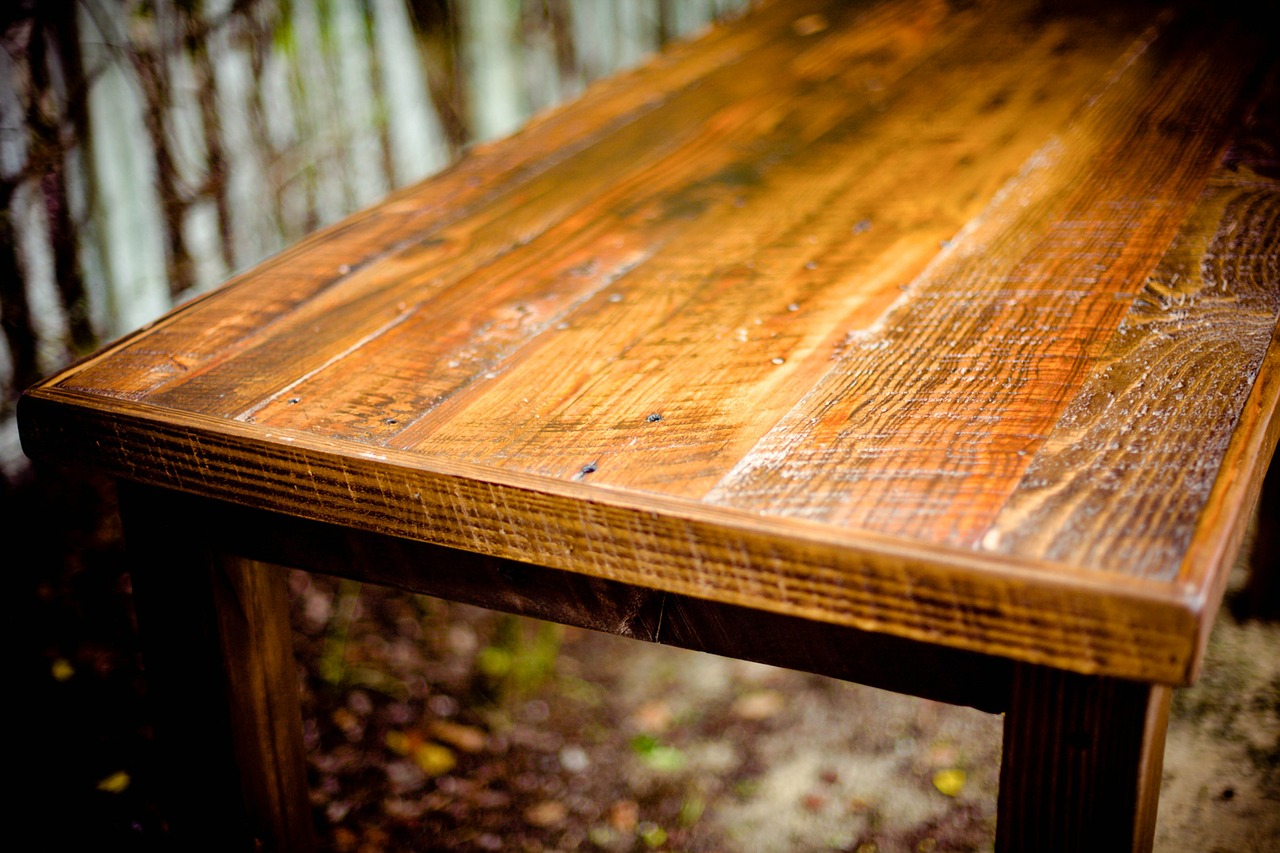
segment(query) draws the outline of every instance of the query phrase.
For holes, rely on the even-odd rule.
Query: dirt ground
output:
[[[536,625],[462,607],[367,589],[344,591],[357,597],[347,649],[348,661],[382,661],[381,673],[347,673],[348,683],[402,678],[409,695],[393,700],[376,685],[344,691],[315,686],[307,693],[309,713],[345,723],[313,742],[312,756],[334,849],[420,849],[429,837],[447,849],[770,851],[964,851],[992,849],[1001,734],[999,717],[814,676],[587,632]],[[1280,632],[1275,624],[1239,623],[1225,611],[1212,637],[1206,672],[1196,687],[1177,693],[1169,734],[1156,851],[1280,851]],[[343,592],[324,579],[298,575],[299,635],[315,655]],[[358,784],[373,761],[385,772],[375,793]],[[447,751],[405,751],[395,731]],[[550,633],[560,641],[555,660],[539,659]],[[424,659],[419,650],[439,643],[438,652]]]
[[[324,849],[336,851],[421,850],[750,851],[978,851],[992,848],[1001,718],[798,673],[524,620],[389,590],[294,572],[291,581],[313,800]],[[4,495],[9,541],[34,534],[41,546],[17,555],[13,573],[29,592],[16,609],[21,664],[16,735],[38,745],[36,761],[16,771],[23,782],[13,810],[54,848],[73,842],[110,842],[116,849],[168,850],[155,795],[154,753],[129,601],[127,563],[107,486],[90,478],[48,476]],[[1280,623],[1236,618],[1224,607],[1199,684],[1175,694],[1155,849],[1164,853],[1280,851]]]

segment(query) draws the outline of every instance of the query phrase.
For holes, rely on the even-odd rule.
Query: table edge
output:
[[[1218,473],[1178,572],[1176,582],[1199,599],[1198,606],[1208,616],[1201,620],[1198,647],[1203,651],[1216,614],[1225,595],[1232,568],[1244,543],[1248,526],[1258,507],[1263,484],[1280,439],[1280,325],[1272,330],[1272,337],[1221,463]],[[1197,654],[1187,680],[1194,681],[1198,675],[1202,656]],[[1277,567],[1250,566],[1249,571],[1273,570]]]
[[[477,466],[198,415],[59,388],[61,376],[36,386],[19,401],[19,426],[25,452],[37,461],[86,463],[118,478],[266,510],[506,558],[680,594],[1085,673],[1177,685],[1194,681],[1217,600],[1220,571],[1186,572],[1170,582],[924,543],[711,505]],[[1221,553],[1228,540],[1197,537],[1198,547]],[[1243,485],[1227,487],[1232,502],[1254,478],[1245,476]]]

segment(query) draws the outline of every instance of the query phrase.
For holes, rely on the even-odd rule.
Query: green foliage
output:
[[[699,821],[706,807],[706,798],[700,792],[694,791],[687,795],[681,806],[678,817],[679,824],[683,827],[691,827]]]
[[[477,655],[476,666],[500,701],[512,701],[528,695],[544,684],[554,673],[563,635],[563,627],[556,624],[507,615],[500,620],[491,644],[481,649]]]
[[[278,11],[278,17],[277,22],[271,33],[273,47],[282,54],[291,64],[296,62],[297,47],[296,32],[293,22],[292,5],[292,0],[281,0]]]
[[[685,766],[687,759],[683,752],[675,747],[663,744],[651,735],[643,734],[633,738],[630,744],[631,750],[639,757],[642,762],[652,769],[662,772],[675,772],[680,770]]]
[[[350,643],[350,632],[363,583],[342,579],[336,595],[335,612],[326,629],[322,651],[317,664],[317,671],[323,681],[335,688],[365,687],[398,699],[408,698],[408,690],[403,681],[373,667],[351,665],[347,654]]]
[[[654,849],[660,847],[665,844],[668,839],[668,834],[662,827],[655,823],[651,822],[644,822],[637,827],[637,834],[647,847]]]

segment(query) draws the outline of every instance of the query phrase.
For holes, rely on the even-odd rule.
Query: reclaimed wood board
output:
[[[675,594],[1075,671],[1175,684],[1194,678],[1209,625],[1276,442],[1280,249],[1276,51],[1260,31],[1197,6],[815,1],[775,3],[585,94],[429,179],[315,236],[29,391],[19,411],[24,447],[36,459],[81,459],[140,483]]]

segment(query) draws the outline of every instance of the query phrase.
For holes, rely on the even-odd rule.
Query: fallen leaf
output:
[[[636,728],[643,732],[650,734],[656,734],[666,731],[672,722],[672,714],[668,703],[662,700],[653,700],[640,705],[632,715],[632,721]]]
[[[416,761],[401,760],[388,762],[384,768],[388,782],[393,792],[398,794],[416,790],[422,787],[425,781],[425,775]]]
[[[464,752],[475,753],[482,751],[485,747],[487,740],[486,734],[482,729],[442,720],[434,720],[428,727],[431,734],[437,739]]]
[[[51,669],[51,675],[56,681],[63,682],[68,680],[74,676],[75,670],[72,664],[66,658],[57,658],[52,662]]]
[[[389,834],[380,827],[366,827],[363,832],[364,837],[359,848],[358,853],[380,853],[385,850],[390,838]]]
[[[785,706],[785,697],[781,692],[774,690],[762,690],[749,693],[736,700],[732,707],[732,713],[741,719],[753,721],[761,721],[777,715]]]
[[[578,773],[587,769],[590,765],[590,758],[585,750],[575,745],[569,745],[561,749],[559,753],[559,760],[563,769],[569,772]]]
[[[359,839],[355,832],[346,827],[339,826],[334,828],[332,835],[335,849],[339,853],[352,853],[357,847]]]
[[[620,839],[619,834],[616,830],[606,825],[600,824],[591,827],[588,832],[588,838],[595,846],[606,850],[616,847]]]
[[[694,825],[700,819],[706,806],[706,800],[700,795],[695,793],[688,796],[682,804],[678,817],[679,825],[687,827]]]
[[[612,828],[621,832],[628,832],[634,829],[638,823],[639,807],[634,800],[621,800],[614,803],[610,808],[608,816],[608,823]]]
[[[407,755],[414,749],[413,739],[404,732],[396,730],[392,730],[387,732],[384,738],[384,742],[388,748],[399,755]]]
[[[826,806],[828,801],[826,797],[817,793],[808,793],[802,797],[801,804],[806,811],[813,813],[821,812]]]
[[[128,773],[123,771],[118,771],[98,781],[97,788],[98,790],[110,793],[117,794],[124,792],[130,785],[131,779]]]
[[[638,827],[637,832],[642,841],[650,848],[656,848],[665,844],[668,839],[668,834],[662,827],[654,823],[646,821]]]
[[[364,723],[356,714],[346,707],[340,707],[331,712],[331,719],[335,726],[351,741],[358,741],[364,734]]]
[[[527,809],[524,814],[526,820],[532,825],[545,828],[555,826],[563,822],[567,816],[568,810],[564,804],[555,800],[547,800],[536,804]]]
[[[404,821],[411,821],[420,818],[425,810],[425,804],[420,800],[414,800],[395,797],[384,800],[383,805],[383,812],[388,816],[394,819]]]
[[[431,776],[438,776],[450,772],[456,765],[456,758],[452,750],[445,746],[432,742],[424,742],[416,747],[413,752],[413,759],[424,772]]]
[[[966,772],[960,769],[952,768],[938,771],[933,777],[933,783],[936,789],[948,797],[955,797],[960,793],[966,783]]]

